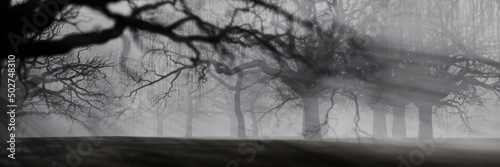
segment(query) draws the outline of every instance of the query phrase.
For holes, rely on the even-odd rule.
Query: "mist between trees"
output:
[[[7,103],[6,74],[7,55],[14,54],[18,58],[17,71],[18,81],[16,94],[20,136],[52,136],[87,135],[104,130],[103,135],[255,138],[263,137],[313,139],[355,137],[433,138],[436,131],[453,136],[491,136],[499,131],[491,126],[500,122],[498,113],[500,65],[500,2],[493,0],[445,0],[435,1],[389,0],[357,1],[287,0],[265,1],[258,0],[220,1],[189,0],[121,1],[117,0],[21,1],[2,1],[1,17],[9,23],[1,27],[2,37],[1,106],[5,107]],[[1,139],[7,138],[6,126],[7,117],[2,115]],[[104,120],[111,121],[110,125],[100,129],[95,125]]]

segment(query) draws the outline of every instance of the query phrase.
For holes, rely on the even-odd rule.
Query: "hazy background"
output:
[[[185,79],[176,82],[174,88],[179,92],[157,103],[153,103],[153,93],[165,91],[169,84],[165,82],[138,91],[134,96],[117,100],[116,106],[111,107],[111,113],[123,111],[121,115],[105,115],[97,112],[90,116],[84,114],[75,116],[83,121],[79,122],[56,115],[44,116],[25,116],[19,119],[15,136],[24,137],[42,137],[83,136],[95,135],[99,131],[98,135],[113,136],[157,136],[157,126],[155,112],[161,112],[165,117],[163,125],[163,137],[185,137],[187,116],[186,111],[188,107],[187,99],[188,93],[196,88],[192,78],[186,77],[182,74]],[[460,137],[475,137],[496,138],[500,137],[500,112],[497,98],[491,94],[487,94],[482,97],[487,100],[483,107],[473,106],[467,108],[470,124],[475,131],[466,129],[462,120],[458,114],[453,114],[454,109],[447,107],[434,108],[436,112],[433,116],[434,132],[435,136]],[[197,112],[193,118],[193,137],[210,138],[232,138],[237,137],[231,131],[231,112],[233,112],[232,92],[228,90],[209,77],[206,83],[201,86],[200,92],[208,91],[212,88],[217,87],[202,98],[193,101],[192,106]],[[257,113],[257,118],[263,117],[258,123],[260,137],[287,138],[300,138],[302,127],[302,108],[295,103],[291,102],[278,111],[273,111],[264,116],[263,113]],[[354,131],[354,119],[355,109],[353,101],[345,97],[338,96],[336,104],[330,113],[329,126],[324,134],[323,138],[349,138],[357,136]],[[264,112],[279,104],[272,92],[265,91],[259,96],[255,96],[255,89],[244,92],[242,96],[242,108],[245,118],[247,135],[251,137],[253,121],[249,112],[251,101],[254,111]],[[113,21],[108,19],[98,12],[83,7],[79,19],[89,21],[78,25],[82,31],[87,31],[103,29],[113,25]],[[85,56],[102,56],[116,62],[124,47],[121,39],[117,39],[102,45],[94,46],[90,51],[84,52]],[[113,68],[107,68],[106,72],[109,76],[113,90],[116,94],[127,93],[139,86],[130,84],[130,78],[124,77],[117,65]],[[406,119],[408,137],[417,137],[418,129],[418,109],[414,104],[406,105],[407,112]],[[361,130],[371,134],[373,121],[373,115],[369,107],[360,104],[361,118],[359,125]],[[143,62],[141,55],[145,54],[148,45],[146,41],[142,46],[132,44],[130,54],[133,59],[130,63]],[[208,12],[215,16],[220,13],[224,13],[223,1],[213,2],[212,6],[208,5],[198,12]],[[328,98],[321,98],[320,103],[320,119],[324,121],[324,115],[331,104]],[[109,7],[114,11],[127,15],[131,10],[123,2]],[[392,126],[392,112],[387,112],[387,123],[388,131],[391,132]],[[223,77],[227,82],[234,83],[235,77]],[[63,29],[67,32],[71,32],[75,29]],[[99,127],[99,123],[106,125]],[[87,127],[83,126],[83,122]]]

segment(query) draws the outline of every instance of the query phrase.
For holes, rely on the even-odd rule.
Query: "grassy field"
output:
[[[2,148],[2,156],[0,163],[0,167],[59,166],[119,167],[140,166],[170,166],[174,167],[187,166],[217,166],[221,167],[230,166],[308,166],[344,166],[348,167],[359,166],[391,167],[406,166],[425,166],[452,167],[469,166],[486,167],[500,167],[500,139],[449,139],[437,142],[427,141],[426,145],[417,143],[413,138],[401,141],[391,140],[375,140],[365,139],[360,143],[353,139],[325,141],[268,140],[259,141],[253,140],[194,139],[166,138],[109,137],[99,138],[74,137],[70,138],[17,138],[15,160],[8,158],[6,149]]]

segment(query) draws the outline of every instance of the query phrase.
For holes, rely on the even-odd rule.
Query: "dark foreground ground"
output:
[[[155,166],[170,166],[174,167],[183,166],[217,166],[221,167],[230,166],[305,166],[309,167],[316,166],[345,166],[349,167],[360,166],[382,167],[417,166],[458,167],[462,166],[487,167],[500,167],[500,139],[447,139],[443,142],[439,141],[434,142],[428,141],[427,145],[417,144],[413,138],[402,141],[389,140],[377,141],[366,139],[357,144],[357,140],[321,141],[266,140],[262,141],[250,140],[226,140],[214,139],[210,140],[194,139],[162,138],[111,137],[99,138],[73,137],[75,138],[17,138],[15,160],[8,158],[4,150],[0,159],[0,167],[8,167],[51,166],[55,167],[74,166],[104,167]]]

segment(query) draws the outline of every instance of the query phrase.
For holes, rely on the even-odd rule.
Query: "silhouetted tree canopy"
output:
[[[26,101],[43,93],[45,103],[63,110],[64,106],[86,110],[77,101],[70,101],[63,105],[57,100],[62,92],[76,96],[84,95],[98,99],[106,94],[97,94],[73,81],[65,82],[65,78],[78,77],[92,77],[105,78],[98,70],[110,66],[106,61],[89,58],[82,61],[74,49],[107,43],[129,31],[134,35],[152,34],[163,38],[153,45],[163,45],[164,49],[150,49],[146,53],[157,54],[168,58],[164,66],[169,71],[149,70],[142,76],[121,63],[122,71],[140,85],[129,94],[166,80],[173,84],[182,71],[193,70],[200,82],[206,80],[208,72],[217,79],[215,75],[238,76],[236,87],[222,82],[227,88],[240,90],[242,76],[249,74],[266,74],[265,80],[274,80],[282,84],[286,91],[301,102],[304,112],[303,137],[307,139],[320,139],[319,98],[327,94],[333,96],[337,94],[348,96],[363,104],[375,104],[381,99],[399,105],[405,105],[411,101],[420,108],[445,105],[462,109],[461,104],[466,103],[481,104],[481,88],[498,94],[500,90],[500,64],[497,51],[491,46],[499,46],[499,35],[492,27],[498,28],[498,14],[484,12],[484,19],[494,20],[496,24],[487,25],[484,20],[471,17],[473,24],[477,21],[479,25],[470,25],[472,33],[467,29],[456,29],[457,26],[468,26],[461,17],[469,17],[469,13],[460,11],[479,10],[491,5],[499,5],[493,1],[468,3],[460,1],[432,2],[388,1],[379,0],[373,1],[274,1],[250,0],[228,1],[231,7],[213,18],[207,18],[206,14],[198,11],[202,1],[162,0],[144,2],[113,0],[39,0],[11,1],[2,2],[1,14],[7,25],[1,27],[2,37],[2,67],[7,55],[13,54],[18,57],[23,68],[34,69],[53,64],[58,67],[48,68],[44,74],[31,74],[30,70],[20,70],[26,90],[44,83],[59,82],[64,85],[60,90],[38,89],[25,92]],[[80,31],[65,35],[58,35],[63,26],[74,26],[73,19],[78,16],[78,8],[91,8],[114,22],[111,27],[85,32]],[[167,40],[178,44],[187,51],[174,56],[162,41]],[[108,6],[121,2],[132,8],[129,14],[116,13]],[[147,18],[149,13],[163,11],[160,16]],[[243,53],[233,48],[243,48],[251,51]],[[75,73],[57,73],[71,68]],[[427,10],[421,10],[426,6],[441,6]],[[67,61],[76,57],[76,66]],[[161,22],[163,15],[174,15]],[[392,13],[391,8],[402,9],[397,13]],[[411,28],[403,26],[406,21],[410,22]],[[55,78],[43,78],[53,73]],[[186,27],[191,29],[191,33],[185,33]],[[429,122],[430,116],[422,120]],[[489,36],[484,33],[497,34]]]

